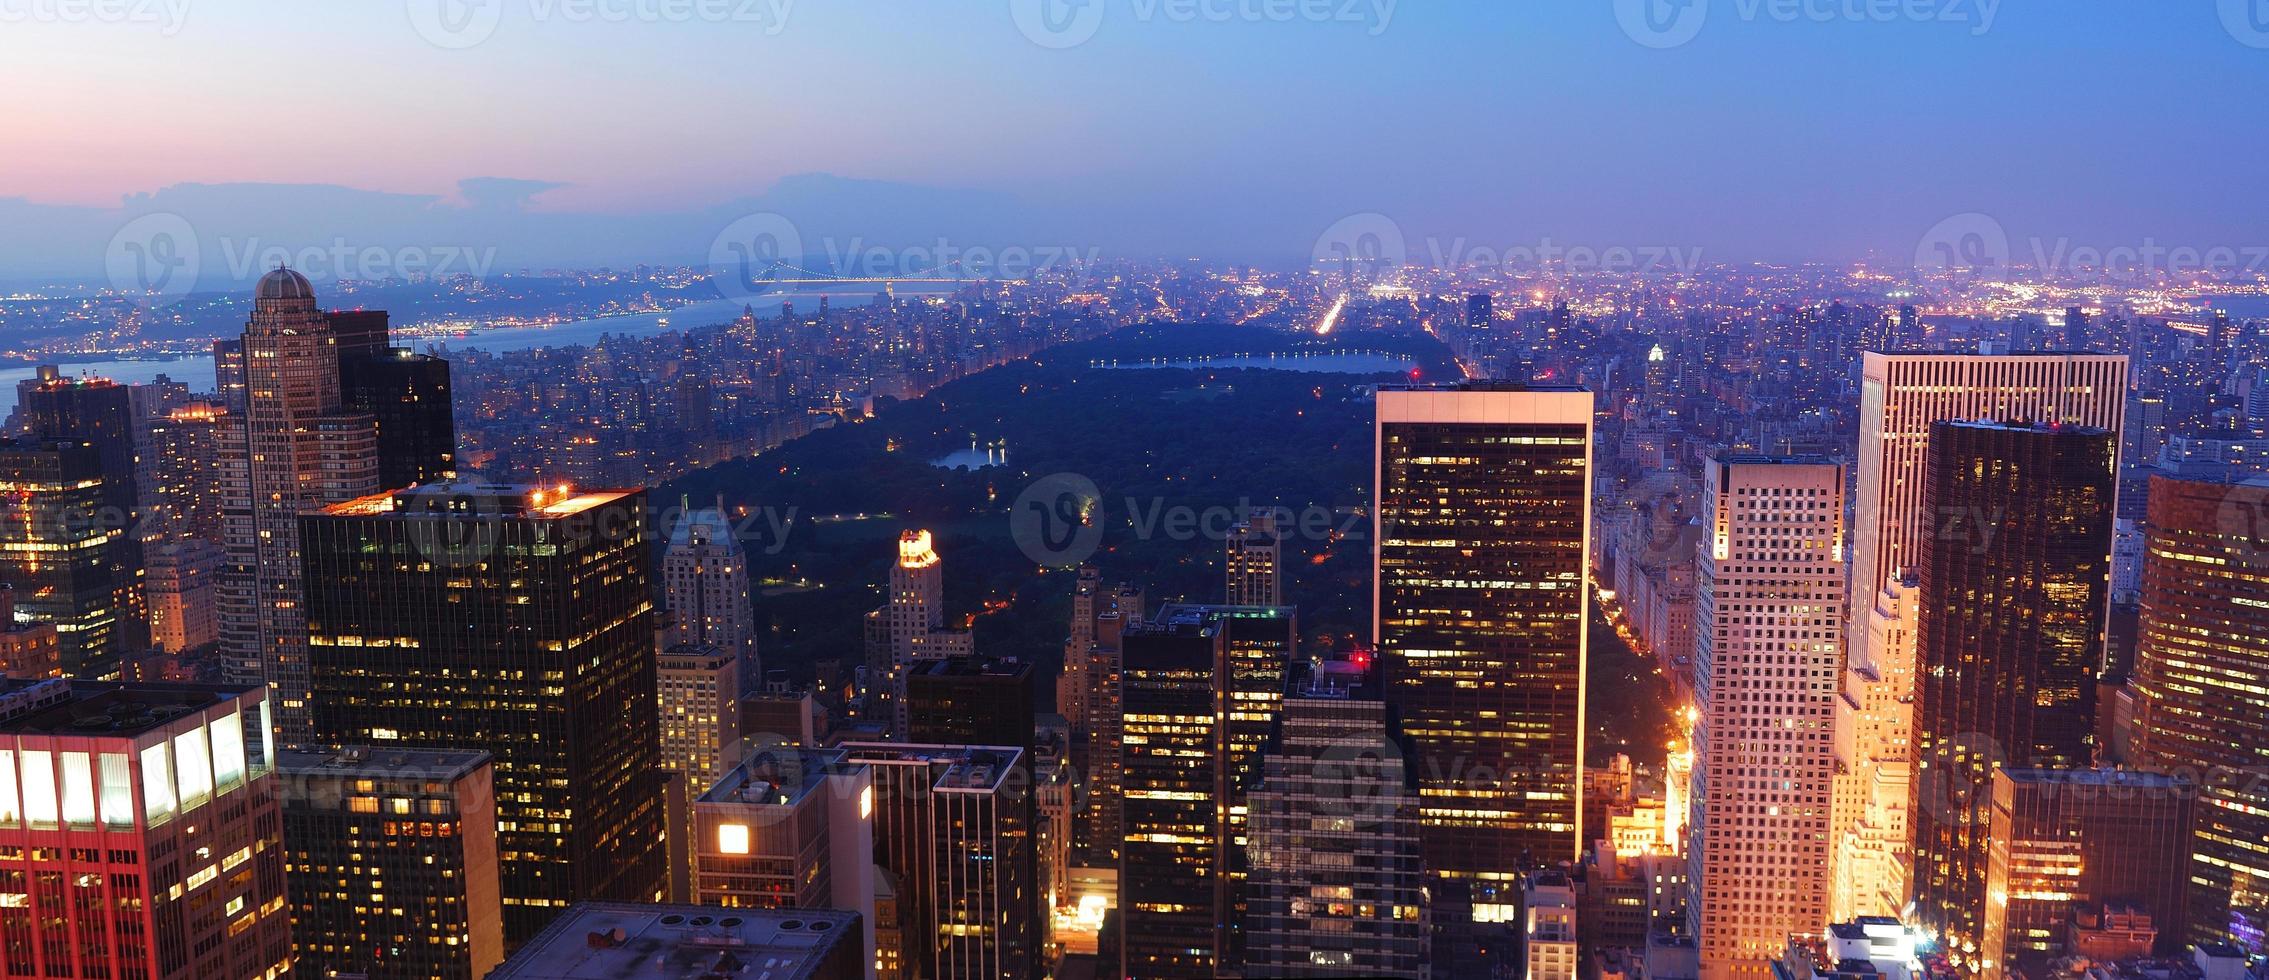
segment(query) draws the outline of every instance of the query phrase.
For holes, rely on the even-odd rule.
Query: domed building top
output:
[[[309,280],[303,275],[286,267],[280,267],[265,275],[257,285],[256,300],[315,300],[315,293]]]

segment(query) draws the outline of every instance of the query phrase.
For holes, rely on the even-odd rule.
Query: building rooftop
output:
[[[1940,420],[1934,424],[1958,428],[1993,430],[2039,432],[2068,435],[2099,436],[2108,434],[2108,430],[2096,427],[2050,422],[2039,422],[2028,420],[2009,420],[1977,419],[1973,420]]]
[[[425,514],[530,518],[556,518],[572,516],[640,492],[628,489],[577,491],[565,483],[551,488],[520,484],[492,484],[461,481],[429,484],[363,497],[325,508],[321,513],[334,516],[414,515]]]
[[[284,776],[333,776],[412,777],[428,779],[455,780],[492,763],[492,756],[486,751],[467,749],[436,749],[350,746],[337,751],[279,750],[276,769]]]
[[[847,752],[840,749],[801,749],[790,746],[763,749],[720,777],[697,798],[696,802],[783,806],[799,803],[824,782],[826,776],[856,768],[856,763],[846,763]]]
[[[910,670],[910,674],[928,677],[952,678],[957,677],[1003,677],[1012,678],[1031,673],[1033,666],[1016,658],[956,656],[919,660]]]
[[[232,702],[259,687],[173,684],[128,684],[65,679],[0,681],[0,733],[96,736],[132,736],[163,728],[172,720],[212,706]]]
[[[716,977],[781,980],[816,976],[840,946],[850,943],[854,962],[863,956],[859,914],[847,911],[808,909],[781,910],[727,909],[688,905],[584,903],[571,907],[489,976],[489,980],[688,980]]]
[[[870,742],[846,742],[839,745],[850,755],[849,762],[886,765],[926,764],[944,769],[936,777],[933,789],[944,791],[998,790],[1024,754],[1022,748],[1003,746],[972,746]]]

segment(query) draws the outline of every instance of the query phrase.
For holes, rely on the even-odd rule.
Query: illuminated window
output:
[[[24,751],[22,755],[22,800],[26,818],[36,827],[53,827],[58,819],[58,804],[51,753],[44,751]]]
[[[246,773],[246,761],[241,718],[240,714],[230,713],[211,724],[211,742],[215,783],[223,792],[241,783]]]
[[[198,806],[209,798],[213,789],[211,764],[206,737],[206,728],[201,725],[174,737],[173,742],[180,802],[184,810]]]
[[[177,806],[173,781],[171,776],[166,743],[161,742],[142,751],[143,789],[146,815],[149,820],[155,821],[172,816]]]
[[[750,828],[742,824],[723,824],[719,826],[718,837],[719,849],[721,853],[735,855],[745,855],[751,852]]]
[[[73,828],[92,829],[96,815],[95,792],[91,757],[86,752],[66,752],[61,754],[62,776],[61,816],[64,822]]]
[[[101,785],[99,800],[102,824],[112,828],[131,828],[134,821],[129,758],[125,753],[105,753],[100,758]]]
[[[10,750],[0,750],[0,824],[15,825],[21,822],[21,810],[17,788],[17,775],[14,752]]]

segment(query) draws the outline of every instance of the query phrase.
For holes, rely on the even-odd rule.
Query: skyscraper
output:
[[[2035,967],[2071,950],[2066,941],[2076,908],[2100,909],[2109,903],[2146,915],[2165,940],[2161,952],[2180,950],[2187,878],[2183,869],[2190,852],[2194,794],[2190,785],[2167,775],[2108,769],[2053,770],[2010,768],[1994,772],[1986,836],[1991,840],[1985,877],[1990,900],[1983,905],[1981,965],[1985,976],[1996,978],[2020,963]]]
[[[1935,528],[1923,499],[1932,424],[1945,420],[1990,419],[2084,425],[2120,432],[2126,397],[2129,360],[2124,356],[2069,353],[1965,354],[1893,354],[1866,352],[1863,357],[1850,605],[1847,634],[1849,660],[1863,664],[1871,661],[1862,645],[1874,597],[1920,563]]]
[[[225,552],[219,546],[199,538],[184,538],[152,546],[145,551],[145,588],[150,616],[151,646],[169,653],[180,653],[216,644],[219,638],[217,584],[226,566]]]
[[[1848,668],[1836,718],[1837,759],[1835,808],[1830,840],[1834,849],[1829,920],[1842,923],[1865,917],[1898,917],[1906,904],[1911,882],[1909,811],[1913,762],[1916,587],[1912,579],[1884,589],[1872,611],[1868,642],[1875,662]]]
[[[2094,746],[2096,680],[2105,649],[2117,446],[2108,430],[2075,426],[2013,425],[1988,422],[1939,422],[1932,427],[1923,513],[1936,525],[1920,564],[1917,630],[1916,772],[1909,818],[1914,830],[1915,900],[1923,923],[1943,937],[1948,954],[1967,970],[1978,970],[1983,956],[1991,776],[1998,767],[2077,769],[2091,764]]]
[[[661,564],[665,598],[668,643],[710,647],[734,656],[738,665],[740,692],[754,691],[764,674],[759,663],[747,557],[720,505],[717,509],[694,511],[688,508],[672,530]]]
[[[246,389],[241,438],[231,440],[224,457],[224,530],[228,559],[221,586],[221,629],[227,673],[233,681],[264,679],[272,689],[279,738],[287,745],[310,745],[306,622],[301,587],[300,514],[358,498],[378,490],[378,449],[373,419],[344,410],[335,345],[308,279],[288,269],[278,269],[261,278],[242,342]]]
[[[1429,868],[1439,875],[1510,883],[1522,867],[1575,859],[1579,852],[1588,596],[1584,574],[1589,541],[1592,396],[1583,390],[1496,383],[1470,383],[1438,388],[1381,388],[1376,401],[1375,637],[1388,703],[1397,707],[1418,759]]]
[[[653,901],[665,883],[652,597],[648,568],[652,540],[642,491],[557,491],[519,486],[433,484],[333,506],[304,517],[306,613],[317,703],[315,735],[328,744],[483,749],[494,755],[506,943],[525,942],[570,903],[585,900]]]
[[[900,949],[878,953],[905,977],[1030,979],[1039,973],[1039,924],[1030,917],[1039,884],[1028,877],[1034,829],[1027,823],[1029,788],[1014,775],[1026,766],[1020,749],[1007,746],[954,746],[901,743],[845,743],[846,761],[870,767],[874,786],[876,859],[897,884]]]
[[[54,378],[24,388],[18,413],[26,420],[28,433],[33,440],[82,442],[95,448],[101,474],[102,505],[95,515],[98,524],[117,529],[103,550],[120,614],[114,625],[114,657],[140,648],[147,639],[146,609],[142,584],[141,494],[138,487],[141,470],[136,437],[137,426],[129,389],[105,378]],[[117,670],[114,660],[85,676],[108,676]]]
[[[52,624],[59,634],[63,671],[74,677],[97,679],[116,673],[121,653],[122,586],[111,546],[129,528],[104,516],[109,500],[101,458],[94,445],[76,441],[0,440],[0,493],[9,496],[9,520],[0,521],[0,580],[16,587],[16,610],[28,619]]]
[[[735,765],[743,751],[739,665],[735,657],[715,648],[678,644],[659,652],[656,671],[657,706],[660,730],[660,770],[671,782],[664,794],[671,811],[666,814],[672,863],[673,900],[689,899],[695,879],[695,851],[689,846],[693,823],[692,801],[701,796],[718,777]]]
[[[1770,976],[1765,964],[1792,934],[1816,931],[1827,925],[1835,708],[1842,662],[1844,470],[1840,464],[1810,459],[1733,455],[1713,460],[1705,468],[1707,537],[1700,557],[1694,683],[1697,706],[1689,859],[1693,934],[1699,939],[1706,980]]]
[[[2133,752],[2137,765],[2163,771],[2195,773],[2200,801],[2188,874],[2192,882],[2189,939],[2237,941],[2251,952],[2269,951],[2269,860],[2259,848],[2269,837],[2269,789],[2256,778],[2264,745],[2269,747],[2269,697],[2257,679],[2269,674],[2269,484],[2231,485],[2155,478],[2149,493],[2149,538],[2143,570],[2138,647],[2133,684],[2137,701]]]
[[[905,531],[898,544],[898,556],[890,575],[888,603],[876,613],[887,629],[887,662],[869,665],[881,676],[874,681],[890,706],[891,732],[903,734],[909,725],[904,699],[906,675],[916,659],[966,655],[974,651],[970,633],[945,630],[942,562],[928,530]]]
[[[1320,977],[1354,975],[1419,979],[1429,976],[1431,937],[1425,915],[1425,876],[1419,848],[1418,799],[1405,785],[1405,762],[1388,735],[1385,705],[1361,685],[1364,670],[1349,661],[1334,661],[1295,671],[1284,698],[1278,735],[1259,759],[1258,778],[1248,794],[1251,864],[1245,886],[1244,975],[1251,977]]]
[[[263,689],[257,686],[214,687],[51,680],[0,682],[0,853],[10,856],[0,875],[10,899],[0,903],[0,934],[14,937],[0,953],[0,972],[13,976],[145,978],[151,980],[284,976],[292,967],[284,849]]]
[[[481,980],[504,956],[492,760],[484,751],[355,748],[334,752],[282,752],[277,767],[288,861],[292,938],[302,967],[318,976],[357,974],[376,980]]]
[[[1282,530],[1278,525],[1278,512],[1271,508],[1253,508],[1245,519],[1232,527],[1226,543],[1226,604],[1233,606],[1282,606]]]
[[[1106,588],[1092,569],[1083,569],[1077,588],[1063,676],[1059,680],[1059,709],[1071,723],[1071,755],[1074,768],[1087,774],[1087,790],[1074,823],[1073,858],[1082,867],[1116,869],[1122,837],[1120,820],[1122,693],[1122,638],[1128,625],[1144,620],[1147,599],[1142,591],[1126,584]]]
[[[430,481],[455,479],[457,446],[450,367],[445,359],[386,345],[385,311],[370,311],[353,314],[333,313],[327,318],[334,331],[358,320],[376,319],[378,344],[374,347],[350,338],[341,338],[339,365],[343,401],[348,410],[371,416],[376,427],[379,464],[378,481],[381,488],[396,489]]]
[[[200,402],[179,406],[145,424],[145,435],[151,458],[144,460],[151,479],[141,487],[149,547],[163,541],[196,538],[218,547],[224,544],[223,504],[225,488],[221,459],[228,439],[241,436],[236,420],[223,405]]]
[[[1119,869],[1122,975],[1130,979],[1217,976],[1225,970],[1226,875],[1219,837],[1225,817],[1214,674],[1217,663],[1215,639],[1196,627],[1132,627],[1125,637],[1122,658],[1124,720],[1121,747],[1122,842]]]
[[[871,964],[876,960],[877,924],[873,773],[868,766],[847,762],[845,749],[767,748],[726,772],[694,800],[695,900],[702,905],[736,909],[838,909],[860,912],[865,960]]]
[[[31,680],[51,679],[63,676],[59,635],[53,623],[18,621],[15,611],[15,591],[12,585],[0,583],[0,674],[10,679]]]

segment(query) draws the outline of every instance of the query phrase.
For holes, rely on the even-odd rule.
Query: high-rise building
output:
[[[2195,788],[2174,776],[2130,771],[2099,769],[2062,770],[2002,769],[1994,772],[1988,828],[1987,900],[1982,910],[1980,974],[1996,978],[2022,963],[2036,968],[2072,950],[2067,942],[2076,907],[2098,908],[2111,903],[2147,916],[2166,941],[2161,952],[2180,950],[2187,880],[2183,869],[2190,854]]]
[[[1226,875],[1220,837],[1226,816],[1214,675],[1218,662],[1215,638],[1198,628],[1137,626],[1127,630],[1122,651],[1123,722],[1120,742],[1122,834],[1119,869],[1122,975],[1127,978],[1213,977],[1225,971]]]
[[[228,439],[242,437],[235,419],[224,406],[203,402],[180,405],[144,424],[144,435],[150,457],[143,461],[150,479],[142,484],[146,548],[164,541],[195,537],[220,547],[225,541],[223,520],[224,474],[221,462]]]
[[[109,501],[100,454],[92,444],[75,441],[0,440],[0,493],[9,497],[9,520],[0,521],[0,580],[15,586],[17,615],[32,621],[52,624],[60,637],[63,671],[74,677],[97,679],[117,673],[124,638],[120,621],[129,614],[123,606],[120,572],[112,559],[114,541],[128,534],[128,527],[103,517]]]
[[[15,592],[12,585],[0,582],[0,676],[20,680],[38,680],[62,677],[62,665],[59,635],[53,623],[18,621],[15,611]]]
[[[866,963],[876,962],[876,895],[873,775],[868,766],[848,762],[842,749],[766,749],[725,773],[694,800],[694,843],[697,871],[694,893],[697,904],[732,909],[834,908],[859,912]]]
[[[909,727],[904,698],[907,673],[917,659],[932,659],[973,653],[973,643],[969,632],[945,630],[942,562],[928,530],[905,531],[898,544],[898,558],[891,570],[888,604],[876,613],[888,629],[887,662],[869,665],[881,675],[876,681],[890,707],[891,732],[903,734]]]
[[[2079,426],[1940,421],[1931,433],[1924,510],[1937,524],[1919,566],[1916,639],[1918,685],[1914,739],[1917,760],[1909,819],[1913,832],[1915,902],[1922,923],[1942,937],[1949,956],[1967,972],[1981,968],[1991,777],[1997,767],[2081,769],[2093,761],[2097,675],[2105,651],[2117,449],[2110,431]]]
[[[562,910],[549,927],[520,947],[487,980],[578,980],[589,977],[640,977],[768,976],[801,980],[860,980],[868,975],[861,961],[857,913],[843,910],[728,910],[692,905],[583,902]]]
[[[1244,520],[1232,526],[1226,542],[1226,604],[1233,606],[1278,606],[1283,605],[1281,575],[1283,529],[1279,527],[1278,512],[1270,508],[1254,508]]]
[[[1576,859],[1580,853],[1586,632],[1593,396],[1579,389],[1496,383],[1472,383],[1438,388],[1382,388],[1377,396],[1374,639],[1382,667],[1385,699],[1396,708],[1417,753],[1429,868],[1438,875],[1511,883],[1523,867]]]
[[[1251,863],[1245,887],[1243,975],[1250,977],[1324,977],[1354,975],[1421,979],[1430,976],[1430,932],[1426,918],[1425,877],[1419,847],[1418,799],[1406,786],[1405,762],[1389,735],[1385,705],[1361,685],[1365,671],[1350,661],[1332,661],[1295,671],[1282,704],[1278,735],[1259,759],[1258,778],[1248,793]]]
[[[1873,664],[1853,664],[1847,671],[1836,718],[1837,761],[1831,845],[1834,849],[1830,895],[1830,921],[1843,922],[1866,917],[1898,916],[1907,904],[1911,889],[1910,830],[1907,813],[1910,804],[1913,755],[1916,588],[1912,578],[1883,589],[1871,614],[1868,644],[1873,653]]]
[[[662,769],[684,775],[691,795],[697,795],[734,764],[741,731],[738,660],[730,653],[709,647],[679,644],[668,647],[659,654],[656,671]]]
[[[1030,917],[1039,883],[1029,879],[1026,852],[1034,846],[1026,801],[1032,789],[1015,775],[1026,765],[1018,748],[1007,746],[957,746],[890,743],[846,743],[847,762],[866,765],[873,773],[875,860],[896,884],[897,923],[878,922],[878,975],[950,978],[996,977],[1021,980],[1039,976],[1039,923]],[[881,934],[893,931],[900,937],[895,951]]]
[[[179,653],[211,646],[219,641],[218,602],[218,582],[226,565],[226,551],[218,545],[200,538],[183,538],[149,546],[145,551],[145,589],[149,609],[152,646],[168,653]]]
[[[1071,634],[1066,647],[1064,672],[1058,683],[1058,705],[1070,724],[1072,767],[1087,774],[1087,791],[1074,824],[1073,858],[1080,867],[1117,869],[1121,836],[1119,799],[1122,782],[1119,746],[1121,731],[1121,644],[1126,627],[1145,619],[1146,599],[1142,591],[1126,584],[1106,588],[1093,569],[1082,569],[1074,601]]]
[[[496,757],[497,816],[506,942],[524,943],[570,903],[587,900],[654,900],[666,881],[649,548],[644,492],[551,490],[519,486],[431,484],[337,505],[304,517],[306,619],[317,702],[315,735],[327,744],[482,749]]]
[[[117,530],[103,550],[121,614],[114,626],[114,657],[141,648],[147,636],[142,585],[142,550],[137,427],[130,389],[107,379],[54,377],[22,389],[18,409],[31,440],[80,442],[93,447],[100,462],[102,506],[95,516],[97,523]],[[116,672],[114,659],[86,676],[110,676]]]
[[[1705,466],[1707,536],[1700,557],[1693,687],[1699,715],[1694,734],[1689,857],[1690,915],[1708,980],[1766,976],[1766,964],[1792,934],[1815,931],[1827,925],[1835,712],[1842,664],[1844,467],[1803,457],[1722,456]]]
[[[379,486],[393,490],[431,481],[455,479],[457,443],[449,362],[439,357],[384,345],[386,312],[380,311],[357,312],[357,318],[377,318],[379,346],[364,347],[340,336],[339,366],[343,401],[348,410],[371,416],[376,424]],[[335,333],[340,330],[347,314],[331,313],[328,320]]]
[[[660,769],[669,784],[664,796],[668,803],[667,824],[672,857],[673,901],[691,898],[695,855],[691,842],[693,801],[736,762],[742,750],[740,675],[736,658],[715,648],[678,644],[659,652],[656,673],[657,705],[660,729]]]
[[[247,405],[247,382],[244,349],[241,338],[224,338],[215,339],[212,349],[215,366],[215,390],[220,396],[223,403],[230,411],[241,413]]]
[[[1014,745],[1029,753],[1036,752],[1036,696],[1031,665],[1012,659],[959,656],[916,662],[907,678],[908,741],[955,745]]]
[[[53,680],[0,682],[0,853],[9,857],[0,870],[0,935],[11,937],[0,951],[0,973],[21,977],[99,977],[189,980],[216,977],[282,977],[292,969],[284,845],[264,692],[259,686],[206,687]]]
[[[353,748],[335,752],[281,752],[276,769],[282,801],[293,941],[300,968],[313,976],[362,975],[374,980],[481,980],[504,956],[492,760],[485,751]]]
[[[2128,360],[2126,356],[2070,353],[1966,354],[1892,354],[1869,352],[1863,355],[1848,642],[1850,660],[1865,664],[1872,659],[1862,647],[1871,609],[1880,591],[1917,567],[1931,538],[1939,531],[1923,499],[1932,424],[1947,420],[1990,419],[2083,425],[2120,432],[2128,387]]]
[[[2149,493],[2149,540],[2144,566],[2133,689],[2137,700],[2132,752],[2138,765],[2160,771],[2193,774],[2197,784],[2196,835],[2187,873],[2192,882],[2189,939],[2234,941],[2253,953],[2269,951],[2269,861],[2260,844],[2269,838],[2269,789],[2257,778],[2263,746],[2269,746],[2269,696],[2257,679],[2269,674],[2269,484],[2230,485],[2154,478]]]
[[[1485,329],[1493,323],[1494,315],[1493,296],[1488,293],[1475,293],[1468,296],[1467,306],[1466,327],[1473,329]]]
[[[375,422],[368,416],[344,410],[335,345],[308,279],[292,270],[278,269],[261,278],[241,343],[246,391],[240,438],[232,439],[224,456],[224,534],[228,557],[221,584],[221,628],[226,671],[234,681],[265,680],[273,693],[279,738],[287,745],[311,745],[307,637],[299,536],[300,514],[369,495],[379,490]]]
[[[732,654],[739,665],[741,692],[755,691],[763,676],[758,654],[747,557],[721,504],[715,509],[696,511],[680,506],[685,514],[671,530],[661,565],[665,597],[667,643],[710,647]]]

